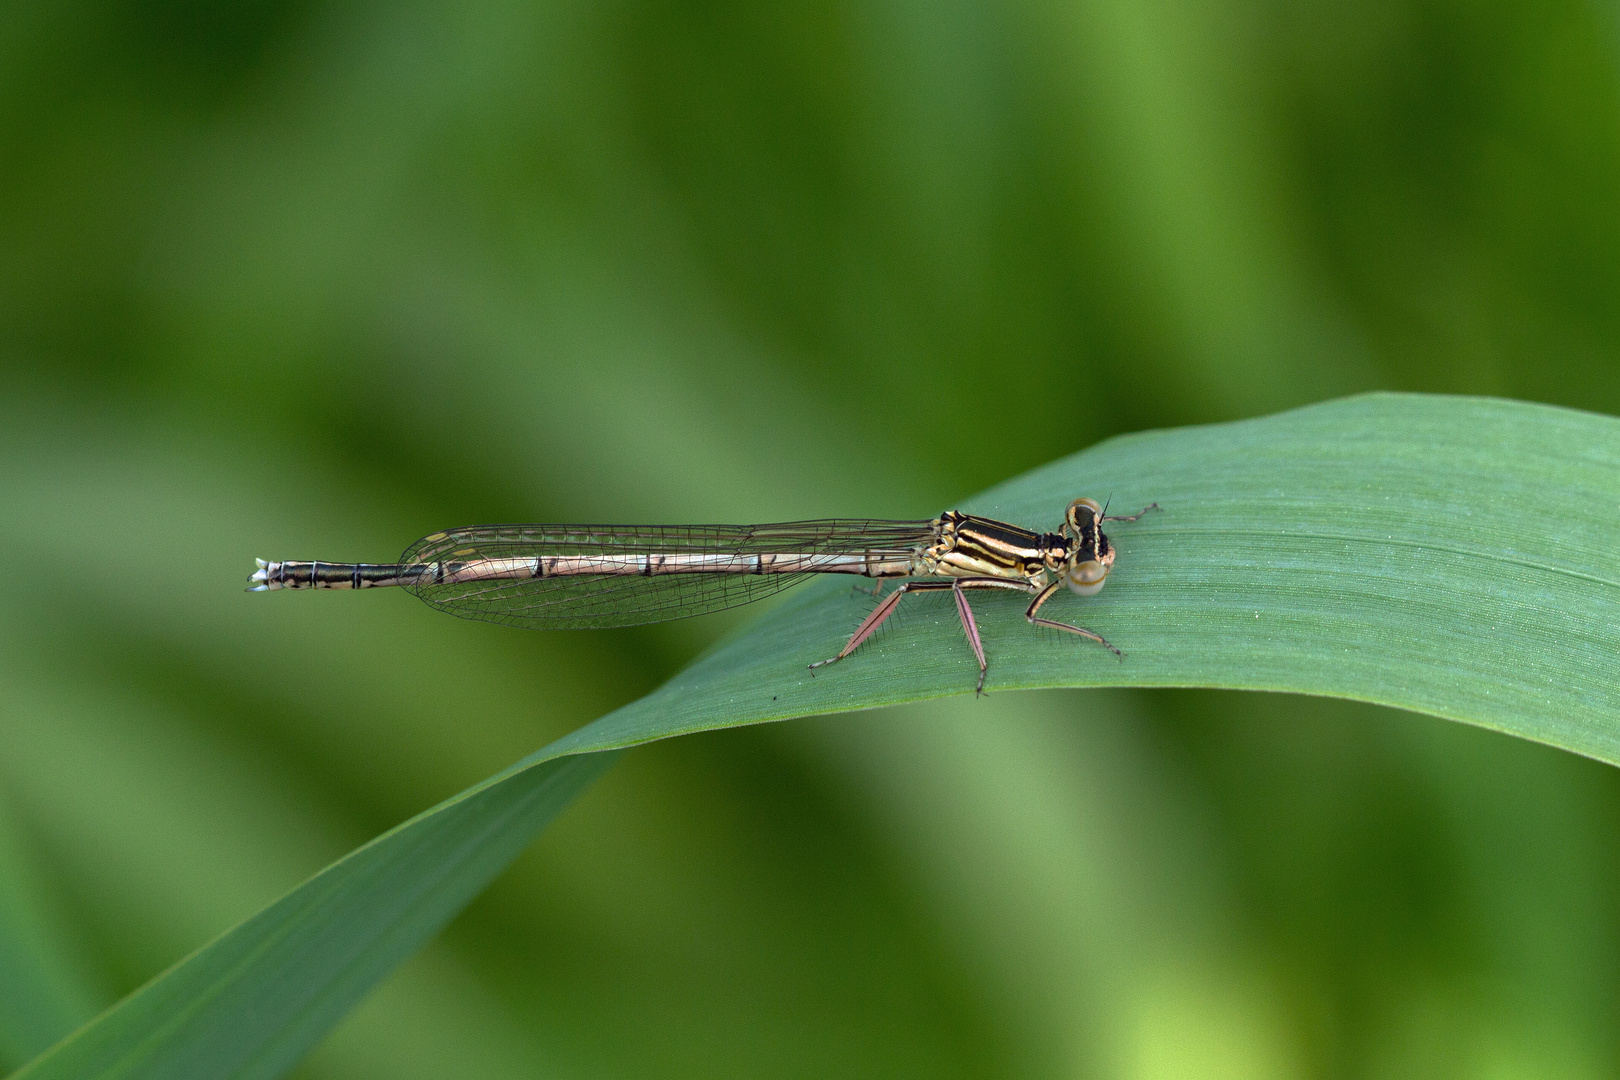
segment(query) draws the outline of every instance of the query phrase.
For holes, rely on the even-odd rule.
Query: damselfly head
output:
[[[1099,527],[1104,516],[1102,506],[1093,499],[1083,498],[1074,501],[1067,510],[1066,522],[1074,534],[1074,561],[1065,574],[1066,584],[1079,595],[1093,595],[1101,590],[1112,567],[1115,557],[1114,549]]]
[[[1103,507],[1092,498],[1080,498],[1071,503],[1066,514],[1067,524],[1081,540],[1086,538],[1088,529],[1096,527],[1103,519]]]
[[[1077,499],[1069,505],[1069,528],[1078,530],[1087,526],[1103,518],[1103,504],[1094,499]]]
[[[1115,557],[1115,550],[1099,532],[1098,537],[1100,549],[1097,553],[1097,557],[1077,561],[1066,573],[1065,580],[1072,591],[1085,596],[1093,595],[1101,590],[1112,567]]]

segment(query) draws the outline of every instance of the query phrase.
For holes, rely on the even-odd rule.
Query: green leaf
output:
[[[1120,561],[1098,597],[1054,599],[1050,611],[1099,631],[1126,651],[1123,659],[1069,635],[1029,628],[1016,596],[973,598],[991,664],[987,692],[1054,686],[1210,686],[1345,696],[1478,724],[1620,763],[1620,682],[1614,677],[1620,636],[1620,420],[1549,407],[1485,399],[1368,395],[1247,422],[1119,437],[989,491],[961,508],[1049,529],[1075,496],[1111,497],[1116,511],[1158,501],[1163,511],[1113,529]],[[811,675],[805,665],[834,653],[873,600],[831,579],[809,587],[715,649],[655,693],[595,722],[364,846],[158,978],[22,1072],[25,1077],[270,1077],[285,1069],[399,961],[416,950],[492,878],[614,755],[603,752],[687,732],[972,692],[976,669],[948,600],[908,597],[910,612],[849,659]]]
[[[985,492],[958,507],[1030,527],[1056,530],[1066,503],[1082,495],[1112,500],[1111,513],[1129,513],[1157,501],[1163,511],[1108,528],[1120,556],[1104,590],[1090,599],[1061,594],[1042,613],[1096,630],[1126,652],[1122,660],[1069,634],[1031,629],[1022,619],[1024,601],[981,594],[972,600],[991,667],[985,691],[1064,686],[1188,686],[1296,692],[1362,700],[1486,726],[1620,765],[1620,422],[1611,417],[1495,399],[1373,393],[1254,420],[1118,437]],[[746,722],[881,706],[972,691],[976,667],[947,600],[812,677],[804,666],[837,650],[873,601],[829,580],[795,597],[643,699],[557,741],[546,754],[601,749]]]
[[[14,1076],[111,1077],[273,1077],[286,1070],[398,962],[415,951],[476,895],[576,795],[609,766],[617,754],[569,756],[524,763],[450,799],[361,847],[158,977]]]

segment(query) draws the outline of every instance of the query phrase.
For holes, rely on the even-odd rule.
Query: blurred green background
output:
[[[1232,419],[1371,388],[1501,394],[1620,414],[1620,13],[1578,0],[1092,0],[1002,6],[955,0],[863,4],[115,2],[15,0],[0,20],[0,1067],[11,1067],[360,842],[659,683],[749,613],[615,632],[540,634],[444,619],[402,594],[251,596],[240,591],[253,557],[385,560],[430,530],[486,521],[750,521],[838,515],[924,517],[985,486],[1124,430]],[[1330,701],[1192,691],[1008,694],[685,738],[637,750],[299,1067],[300,1077],[1594,1077],[1620,1074],[1620,773],[1576,757],[1438,720]]]

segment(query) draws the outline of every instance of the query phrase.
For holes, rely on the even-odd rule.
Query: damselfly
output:
[[[1031,624],[1073,633],[1123,654],[1090,629],[1041,617],[1041,609],[1063,585],[1084,596],[1101,590],[1117,556],[1101,525],[1107,521],[1134,521],[1157,503],[1134,515],[1110,517],[1096,501],[1082,497],[1069,506],[1060,532],[1042,534],[987,518],[950,511],[931,521],[827,520],[752,525],[660,526],[509,525],[468,527],[430,534],[409,547],[395,564],[257,561],[249,591],[316,588],[341,589],[398,586],[457,616],[535,628],[597,628],[665,621],[742,605],[786,588],[811,574],[846,574],[877,579],[909,579],[881,600],[836,655],[808,666],[814,669],[849,656],[880,627],[907,593],[950,590],[980,670],[976,689],[982,690],[988,664],[966,591],[973,589],[1009,590],[1032,596],[1024,615]]]

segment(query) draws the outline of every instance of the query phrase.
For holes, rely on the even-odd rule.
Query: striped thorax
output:
[[[920,552],[918,574],[955,578],[984,577],[1022,580],[1037,588],[1046,586],[1050,575],[1061,576],[1070,588],[1081,595],[1093,595],[1103,587],[1116,555],[1101,527],[1103,508],[1092,499],[1080,499],[1069,505],[1062,534],[1041,534],[989,518],[948,511],[935,521],[936,541]]]

